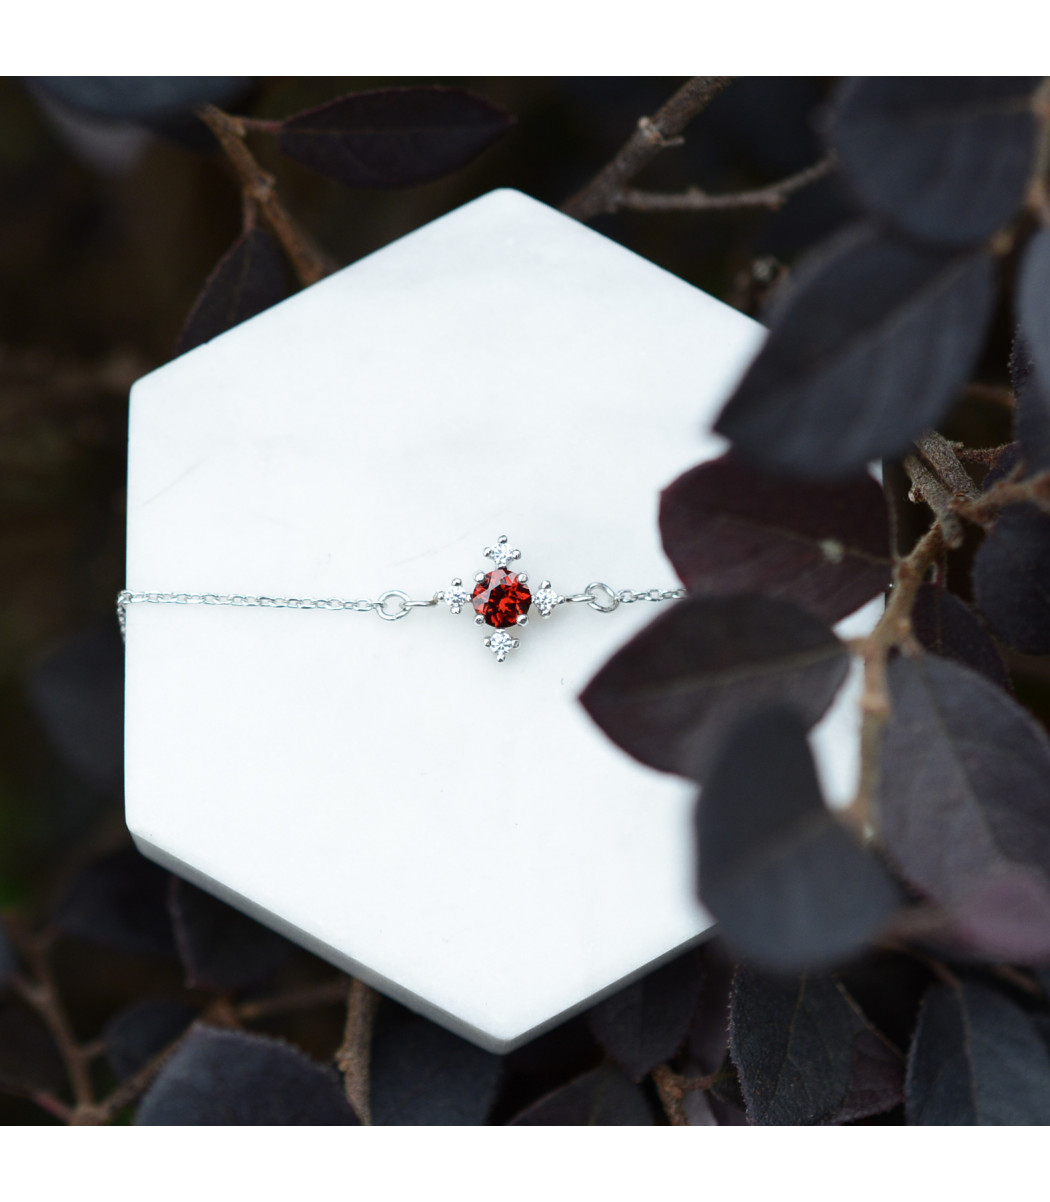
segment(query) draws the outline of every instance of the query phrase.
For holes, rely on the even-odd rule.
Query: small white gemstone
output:
[[[538,588],[532,595],[533,602],[539,611],[542,617],[548,617],[555,609],[559,601],[559,597],[556,591],[550,586]]]
[[[471,599],[471,594],[461,586],[453,586],[445,590],[444,598],[450,609],[450,613],[457,614],[461,611],[462,606],[466,605]]]
[[[486,643],[496,656],[498,662],[503,662],[510,651],[517,645],[517,641],[507,631],[497,630],[489,638]]]
[[[511,547],[509,542],[497,542],[494,546],[487,548],[485,553],[487,557],[492,559],[497,567],[504,568],[513,561],[521,557],[520,550]]]

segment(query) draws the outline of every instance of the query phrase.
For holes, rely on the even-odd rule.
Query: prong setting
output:
[[[456,577],[452,580],[450,589],[442,590],[439,599],[448,605],[450,613],[457,614],[461,612],[463,606],[470,602],[470,594],[463,586],[462,578]]]
[[[495,545],[486,547],[483,553],[485,557],[491,559],[497,567],[505,568],[512,562],[521,558],[521,551],[510,546],[508,536],[500,535]]]
[[[563,603],[564,598],[554,590],[549,580],[544,579],[537,590],[532,595],[532,600],[543,619],[549,618],[559,604]]]

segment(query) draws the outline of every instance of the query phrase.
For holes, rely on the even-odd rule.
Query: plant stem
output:
[[[864,687],[860,705],[861,715],[860,780],[855,798],[842,815],[865,837],[874,825],[874,812],[879,780],[879,758],[882,730],[891,710],[886,680],[886,667],[889,654],[895,648],[914,649],[910,614],[917,592],[930,568],[945,547],[944,533],[938,520],[926,533],[907,557],[896,563],[894,585],[881,618],[872,632],[861,644],[864,669]]]
[[[953,500],[974,500],[980,495],[980,491],[958,458],[955,445],[935,430],[927,429],[914,439],[916,446],[929,465],[933,468],[942,482],[951,492]]]
[[[48,1027],[66,1069],[76,1108],[89,1107],[94,1104],[94,1093],[90,1077],[90,1056],[80,1045],[74,1033],[58,990],[49,960],[48,951],[49,939],[45,937],[22,937],[18,939],[19,949],[28,965],[33,977],[16,976],[13,982],[15,989],[38,1014]]]
[[[710,1089],[719,1074],[715,1073],[706,1076],[689,1078],[675,1072],[666,1062],[653,1069],[652,1077],[662,1104],[671,1125],[689,1125],[684,1103],[685,1095],[693,1091]]]
[[[211,129],[238,176],[247,207],[256,206],[284,250],[300,283],[305,286],[315,283],[335,270],[335,265],[298,226],[288,214],[277,196],[274,177],[263,170],[248,149],[244,140],[247,129],[245,122],[211,105],[198,109],[198,115]]]
[[[1047,174],[1050,169],[1050,79],[1045,79],[1033,96],[1033,108],[1039,129],[1035,161],[1029,187],[1026,204],[1043,226],[1050,225],[1050,192],[1048,188]]]
[[[363,982],[355,978],[351,983],[347,1006],[347,1015],[343,1041],[336,1055],[336,1062],[343,1074],[346,1096],[363,1125],[371,1125],[370,1092],[370,1064],[373,1021],[379,998],[378,994]]]
[[[719,194],[710,194],[695,186],[679,193],[665,193],[623,188],[610,199],[608,211],[626,210],[641,211],[713,211],[752,208],[779,209],[794,193],[828,175],[834,168],[834,159],[830,155],[807,168],[781,180],[758,189]]]
[[[237,1011],[239,1018],[244,1021],[254,1021],[262,1018],[317,1006],[342,1003],[347,1000],[348,980],[342,976],[334,980],[273,996],[238,1004]]]
[[[694,77],[679,89],[652,118],[642,116],[635,131],[609,164],[561,207],[563,212],[581,221],[615,209],[616,201],[625,185],[665,148],[681,144],[681,132],[691,120],[706,108],[710,101],[731,82],[732,77]]]
[[[1009,478],[998,481],[974,500],[960,503],[955,506],[956,512],[971,521],[983,525],[992,522],[1002,508],[1015,504],[1030,504],[1050,514],[1050,472],[1044,472],[1025,480]]]
[[[906,456],[903,465],[912,483],[911,501],[923,500],[929,506],[941,525],[946,545],[952,548],[958,547],[963,542],[963,529],[961,521],[953,509],[954,497],[939,479],[916,456]]]

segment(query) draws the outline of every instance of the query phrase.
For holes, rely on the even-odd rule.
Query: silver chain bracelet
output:
[[[459,576],[453,579],[449,587],[435,592],[428,600],[413,600],[407,593],[395,589],[382,592],[377,599],[319,599],[208,593],[120,591],[116,607],[122,637],[126,636],[126,617],[128,606],[138,603],[230,606],[347,611],[355,613],[375,613],[386,621],[398,621],[417,608],[433,608],[444,602],[452,614],[459,614],[468,603],[475,611],[475,624],[493,629],[483,642],[501,663],[520,643],[509,631],[528,625],[530,608],[534,605],[542,618],[547,619],[562,604],[584,604],[601,613],[611,613],[621,605],[640,601],[661,602],[679,599],[685,595],[685,589],[615,590],[603,582],[590,582],[582,592],[561,596],[546,579],[534,592],[528,588],[528,573],[508,570],[521,556],[520,550],[511,547],[505,534],[492,546],[484,548],[484,556],[493,561],[493,569],[474,573],[474,588],[469,591]]]

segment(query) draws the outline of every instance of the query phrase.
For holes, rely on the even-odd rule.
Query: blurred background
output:
[[[510,186],[557,207],[607,163],[644,114],[653,113],[683,80],[671,78],[447,78],[221,78],[193,87],[94,86],[91,79],[0,79],[0,912],[31,930],[58,913],[55,964],[77,1034],[88,1040],[134,998],[180,992],[183,978],[166,936],[154,931],[158,883],[126,861],[103,899],[77,882],[86,865],[128,845],[122,821],[122,650],[112,604],[123,583],[126,395],[133,380],[171,358],[180,330],[209,272],[241,231],[241,200],[232,172],[192,107],[206,98],[231,113],[278,118],[359,89],[430,82],[462,86],[509,111],[517,120],[510,133],[468,167],[434,183],[392,192],[345,189],[280,155],[265,135],[249,139],[261,163],[274,173],[285,208],[344,266],[493,187]],[[598,217],[593,227],[731,304],[754,314],[779,269],[853,214],[852,201],[834,175],[800,192],[779,212],[625,213]],[[675,191],[694,184],[713,192],[760,186],[808,166],[823,156],[820,125],[832,80],[753,77],[738,81],[715,99],[678,148],[664,152],[634,185]],[[56,1072],[39,1032],[11,1005],[0,1008],[0,1078]],[[330,1056],[340,1034],[341,1010],[334,1006],[276,1027],[319,1056]],[[51,1121],[24,1099],[0,1095],[0,1123]],[[304,953],[285,972],[293,985],[332,975]],[[106,923],[122,908],[120,930]]]

